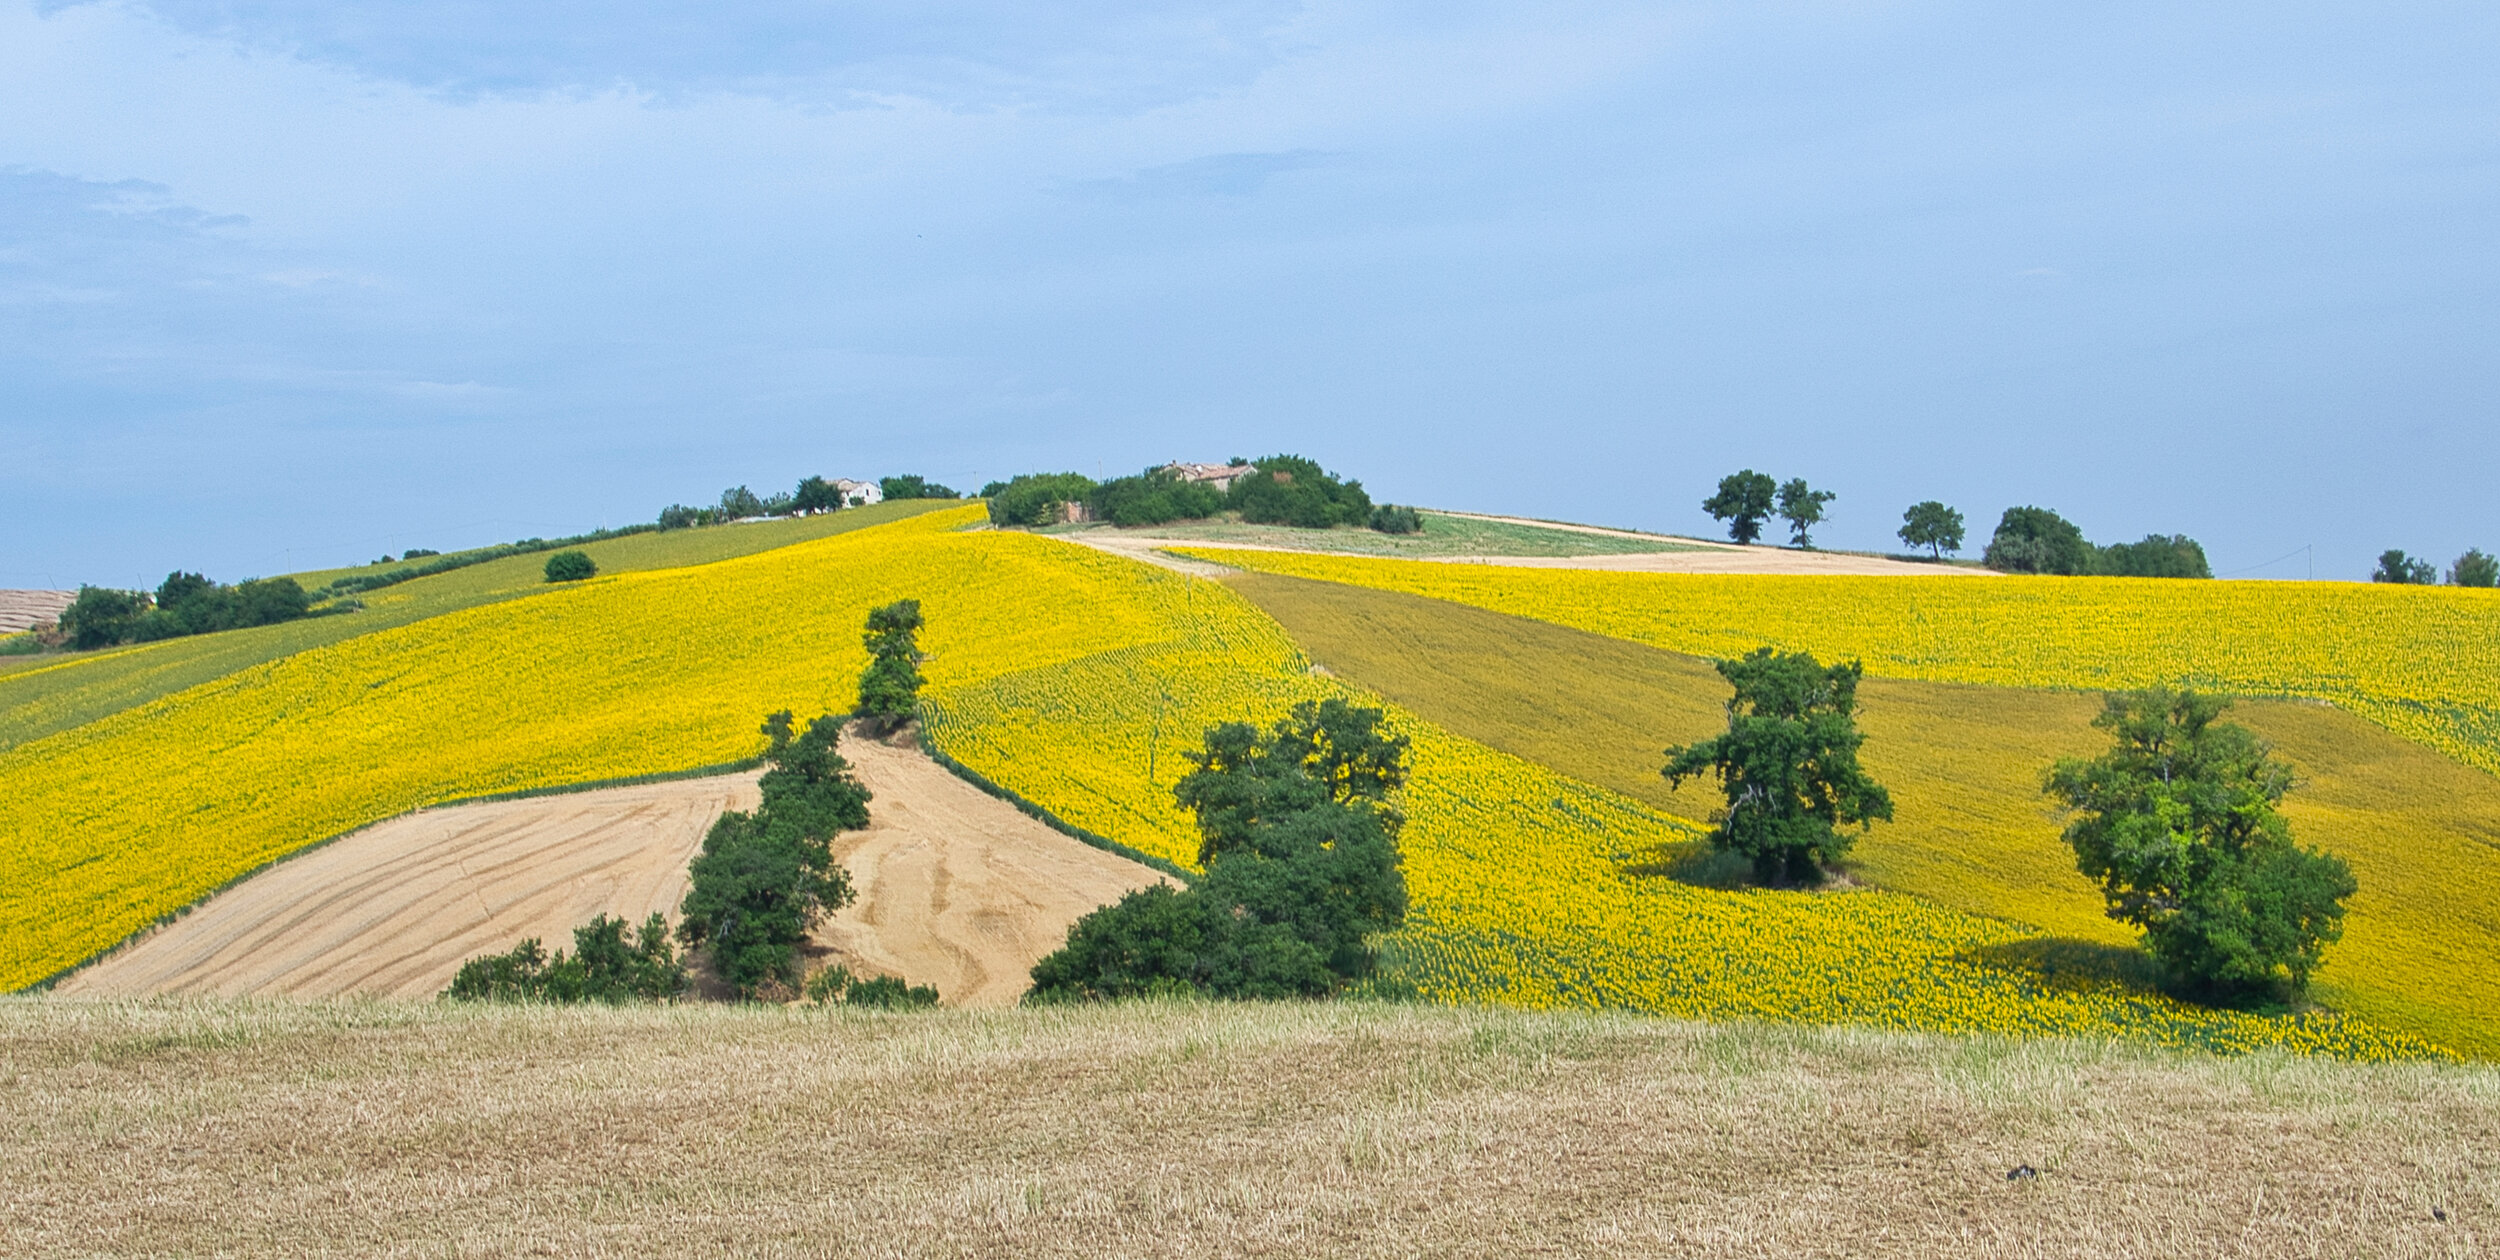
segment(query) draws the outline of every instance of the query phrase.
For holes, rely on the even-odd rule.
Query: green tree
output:
[[[2449,570],[2448,580],[2451,585],[2489,588],[2500,582],[2500,561],[2478,549],[2468,549]]]
[[[1963,514],[1939,501],[1929,500],[1914,505],[1905,511],[1898,535],[1905,544],[1913,547],[1924,546],[1931,548],[1931,558],[1939,560],[1944,551],[1958,552],[1963,546],[1965,531]]]
[[[2373,583],[2408,584],[2431,584],[2436,581],[2437,573],[2433,565],[2426,561],[2409,557],[2402,549],[2388,549],[2379,557],[2377,569],[2370,575]]]
[[[994,482],[984,488],[991,522],[998,526],[1040,527],[1059,523],[1067,519],[1067,504],[1085,502],[1096,486],[1093,480],[1076,472],[1055,474],[1023,474],[1003,483]]]
[[[1852,842],[1841,825],[1867,826],[1893,817],[1889,793],[1862,770],[1856,755],[1865,738],[1854,724],[1854,693],[1863,671],[1858,661],[1824,667],[1808,653],[1783,653],[1764,646],[1740,660],[1718,662],[1718,670],[1732,685],[1726,734],[1690,745],[1671,747],[1663,773],[1672,786],[1705,774],[1720,778],[1727,804],[1710,836],[1713,847],[1749,857],[1761,882],[1819,882],[1821,866],[1837,859]]]
[[[1257,460],[1255,470],[1236,478],[1227,492],[1227,504],[1241,512],[1244,522],[1288,525],[1301,528],[1328,528],[1340,525],[1360,526],[1369,523],[1374,505],[1359,481],[1342,479],[1308,458],[1280,453]]]
[[[1078,921],[1064,946],[1033,968],[1035,1001],[1199,992],[1221,997],[1268,998],[1326,996],[1373,974],[1378,962],[1372,939],[1402,924],[1408,899],[1396,840],[1404,820],[1388,799],[1405,780],[1406,739],[1385,732],[1382,712],[1333,701],[1301,704],[1266,732],[1238,722],[1212,728],[1175,796],[1198,816],[1206,875],[1189,889],[1147,888]]]
[[[1777,486],[1771,477],[1746,469],[1722,478],[1716,494],[1703,501],[1702,508],[1716,519],[1727,522],[1731,539],[1741,544],[1751,544],[1758,540],[1763,522],[1773,513]]]
[[[809,514],[840,510],[844,505],[840,491],[823,477],[812,475],[802,479],[792,495],[791,506],[793,511]]]
[[[2299,993],[2341,931],[2342,903],[2358,889],[2347,866],[2338,857],[2298,847],[2276,807],[2292,783],[2291,773],[2246,728],[2216,720],[2229,701],[2188,691],[2159,688],[2109,695],[2095,725],[2113,734],[2114,748],[2098,759],[2062,759],[2045,775],[2044,790],[2076,814],[2064,833],[2084,874],[2102,883],[2109,916],[2136,926],[2174,984],[2189,991],[2232,994],[2280,988]]]
[[[773,714],[762,729],[772,739],[766,758],[773,765],[760,780],[761,803],[754,813],[727,812],[714,824],[692,864],[678,934],[688,945],[707,947],[715,970],[744,997],[756,998],[776,988],[797,990],[797,945],[823,916],[855,899],[846,871],[831,856],[834,837],[867,826],[870,795],[836,750],[841,721],[829,715],[815,719],[794,739],[789,712]]]
[[[748,486],[740,485],[726,490],[721,494],[717,510],[718,518],[724,521],[742,520],[762,515],[765,509],[763,501]]]
[[[917,667],[921,657],[916,645],[916,635],[923,623],[918,600],[902,600],[873,609],[868,616],[863,641],[872,659],[860,677],[858,713],[878,734],[891,733],[915,715],[922,679]]]
[[[577,550],[568,550],[555,553],[545,562],[544,577],[548,583],[579,581],[595,576],[597,569],[594,561],[584,552]]]
[[[127,639],[133,626],[148,609],[148,596],[141,592],[82,585],[72,604],[59,615],[55,622],[73,648],[90,649],[114,645]]]
[[[1084,499],[1095,518],[1123,526],[1157,525],[1184,519],[1204,519],[1221,511],[1225,500],[1210,485],[1183,481],[1167,468],[1150,468],[1137,475],[1113,479],[1094,486]]]
[[[879,487],[883,500],[954,499],[960,497],[954,489],[929,481],[917,473],[880,478]]]
[[[1982,557],[1988,567],[2006,572],[2073,575],[2092,573],[2098,557],[2097,549],[2085,539],[2079,528],[2049,509],[2027,506],[2006,509]]]
[[[2137,543],[2112,545],[2101,551],[2095,571],[2106,575],[2125,576],[2211,579],[2212,571],[2201,545],[2185,535],[2165,536],[2154,534]]]
[[[1793,545],[1812,550],[1811,528],[1825,519],[1824,505],[1837,498],[1834,492],[1812,490],[1804,479],[1796,478],[1782,484],[1777,493],[1776,511],[1791,527]]]

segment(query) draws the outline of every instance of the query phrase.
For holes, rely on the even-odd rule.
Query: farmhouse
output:
[[[833,483],[844,505],[855,507],[869,506],[881,502],[883,495],[880,484],[872,481],[862,481],[846,478],[836,478]]]
[[[1245,462],[1223,465],[1175,462],[1157,470],[1173,473],[1179,480],[1206,484],[1219,493],[1226,492],[1234,481],[1256,470],[1256,466]]]

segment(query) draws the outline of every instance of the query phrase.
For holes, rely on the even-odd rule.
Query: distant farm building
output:
[[[1244,462],[1225,465],[1190,463],[1171,463],[1158,470],[1172,473],[1181,481],[1205,484],[1219,493],[1228,491],[1233,482],[1243,476],[1256,471],[1255,465]]]
[[[837,478],[832,482],[845,505],[855,507],[871,505],[881,502],[883,495],[881,486],[876,482]]]

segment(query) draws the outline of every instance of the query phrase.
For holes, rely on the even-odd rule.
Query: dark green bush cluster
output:
[[[1204,877],[1184,891],[1157,884],[1085,917],[1072,928],[1065,946],[1035,965],[1031,1001],[1056,1001],[1190,993],[1232,998],[1314,997],[1335,994],[1372,976],[1378,965],[1372,938],[1402,924],[1408,898],[1396,841],[1404,820],[1388,799],[1405,782],[1408,741],[1384,732],[1382,711],[1331,701],[1301,704],[1266,733],[1241,722],[1212,727],[1175,795],[1200,823]]]
[[[1224,506],[1224,497],[1207,484],[1183,480],[1169,468],[1150,468],[1137,475],[1117,478],[1097,484],[1084,500],[1095,519],[1123,526],[1161,525],[1177,520],[1195,520],[1215,516]]]
[[[984,487],[981,495],[988,500],[988,514],[993,525],[1037,527],[1060,523],[1066,519],[1066,505],[1073,503],[1084,503],[1097,483],[1081,474],[1069,472],[1054,474],[1024,474],[1003,482],[992,482]]]
[[[1288,525],[1305,528],[1325,528],[1340,525],[1368,525],[1374,506],[1359,481],[1341,480],[1312,460],[1292,455],[1274,455],[1254,461],[1257,470],[1235,480],[1227,493],[1227,506],[1239,511],[1244,522]]]
[[[559,951],[550,958],[535,938],[526,940],[509,953],[476,958],[464,963],[443,997],[465,1000],[554,1002],[558,1003],[660,1001],[676,999],[689,988],[689,974],[673,948],[665,919],[655,912],[636,932],[626,919],[602,915],[574,931],[575,948],[571,957]]]
[[[2194,578],[2212,578],[2212,571],[2201,545],[2184,535],[2149,535],[2140,542],[2097,547],[2086,539],[2079,528],[2052,510],[2031,506],[2007,508],[1983,555],[1983,564],[2004,572],[2048,574]]]
[[[2328,944],[2340,938],[2345,902],[2358,888],[2346,863],[2330,854],[2299,848],[2276,807],[2292,783],[2292,773],[2243,727],[2215,720],[2229,702],[2193,692],[2159,689],[2111,695],[2095,725],[2114,734],[2114,748],[2098,760],[2062,759],[2045,778],[2046,790],[2077,815],[2065,832],[2082,872],[2103,885],[2109,916],[2142,929],[2147,947],[2176,986],[2192,992],[2234,995],[2303,990]]]
[[[1390,534],[1412,534],[1422,531],[1422,517],[1416,509],[1410,506],[1380,505],[1374,508],[1370,521],[1370,527],[1375,531]]]
[[[2439,581],[2438,569],[2429,561],[2408,556],[2402,549],[2390,549],[2382,554],[2370,581],[2381,583],[2429,585]],[[2470,547],[2449,569],[2447,580],[2451,585],[2488,588],[2500,583],[2500,559]]]
[[[819,971],[808,979],[805,992],[807,999],[820,1005],[840,1005],[889,1010],[933,1009],[939,1004],[940,994],[934,986],[912,985],[898,977],[885,976],[857,978],[847,968],[838,965]]]
[[[570,550],[556,553],[548,559],[544,567],[544,580],[551,583],[587,580],[597,574],[597,566],[586,553],[578,550]]]
[[[836,750],[841,722],[830,715],[813,719],[803,734],[792,738],[792,715],[786,711],[772,715],[761,730],[772,739],[766,757],[773,767],[761,779],[762,804],[753,813],[727,812],[715,823],[690,867],[690,887],[682,905],[678,936],[691,947],[707,947],[715,970],[743,997],[758,997],[773,989],[796,988],[797,945],[824,914],[850,903],[855,898],[846,871],[832,858],[831,843],[839,833],[867,826],[869,793]]]
[[[883,500],[892,501],[927,499],[953,500],[960,497],[957,491],[916,474],[904,474],[880,478],[879,487]]]
[[[860,677],[858,712],[877,733],[891,733],[916,714],[922,679],[917,667],[921,657],[916,644],[916,634],[923,624],[918,600],[903,600],[873,609],[867,619],[863,642],[870,654],[870,662]]]
[[[253,579],[231,586],[215,582],[198,573],[173,572],[154,593],[82,586],[76,601],[58,617],[58,626],[72,647],[87,649],[131,642],[145,642],[288,621],[306,616],[314,599],[292,578]]]

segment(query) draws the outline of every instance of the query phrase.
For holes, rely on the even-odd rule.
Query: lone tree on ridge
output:
[[[1898,537],[1908,546],[1929,546],[1932,559],[1940,560],[1944,551],[1958,552],[1963,546],[1965,535],[1964,519],[1957,510],[1934,499],[1914,505],[1905,511]]]
[[[1723,736],[1665,750],[1670,762],[1661,773],[1676,787],[1685,779],[1714,773],[1722,782],[1727,804],[1710,839],[1714,847],[1748,856],[1761,883],[1811,883],[1820,881],[1821,868],[1846,852],[1852,838],[1838,828],[1892,819],[1890,794],[1859,767],[1856,753],[1865,738],[1854,725],[1854,692],[1863,672],[1857,661],[1824,667],[1806,652],[1784,653],[1765,646],[1739,660],[1718,662],[1717,669],[1735,688],[1727,704],[1728,728]]]
[[[1812,490],[1803,478],[1794,478],[1781,485],[1777,493],[1777,514],[1791,525],[1793,545],[1806,549],[1813,549],[1810,528],[1824,520],[1824,505],[1837,498],[1835,492]]]
[[[917,667],[922,657],[916,646],[916,634],[923,624],[918,600],[906,599],[879,607],[869,613],[863,642],[872,658],[860,678],[858,713],[876,734],[890,734],[916,714],[917,697],[923,681]]]
[[[1767,475],[1746,469],[1722,478],[1717,493],[1703,502],[1702,508],[1715,518],[1727,522],[1731,539],[1741,544],[1751,544],[1759,539],[1762,523],[1773,513],[1776,483]]]

